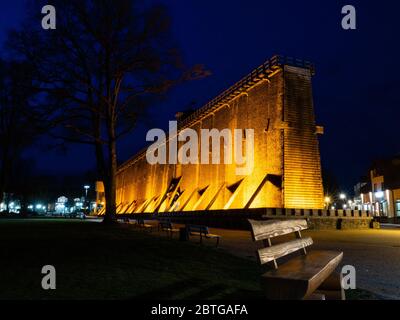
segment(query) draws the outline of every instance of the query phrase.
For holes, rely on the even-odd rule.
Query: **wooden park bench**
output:
[[[122,217],[122,219],[121,219],[123,223],[125,223],[129,224],[130,222],[129,218],[127,217]]]
[[[153,228],[154,226],[150,224],[146,224],[144,218],[136,218],[136,226],[143,229],[150,231],[153,231]]]
[[[323,300],[327,299],[344,300],[345,296],[341,284],[341,274],[335,273],[334,271],[341,261],[343,257],[343,252],[323,250],[314,250],[307,253],[307,247],[314,243],[311,237],[301,238],[301,231],[308,228],[306,219],[282,220],[249,220],[252,228],[252,235],[253,241],[263,241],[264,247],[257,251],[258,259],[261,264],[272,263],[272,269],[263,274],[261,280],[267,299],[277,300],[286,299],[294,299]],[[297,239],[272,245],[271,240],[273,238],[285,235],[295,233]],[[277,259],[300,250],[301,254],[289,259],[278,266]]]
[[[172,239],[173,233],[178,233],[179,235],[180,229],[176,228],[173,228],[173,226],[170,220],[159,220],[159,230],[166,232],[168,236],[169,235]]]
[[[216,247],[218,247],[221,236],[219,235],[209,233],[209,230],[207,226],[197,225],[186,225],[186,229],[189,236],[199,236],[200,238],[200,243],[202,243],[203,237],[205,238],[209,238],[216,239]]]

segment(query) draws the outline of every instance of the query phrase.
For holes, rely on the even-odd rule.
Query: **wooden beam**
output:
[[[298,231],[304,230],[308,228],[307,220],[305,219],[276,220],[255,220],[249,219],[252,229],[252,236],[254,241],[257,241],[275,237],[280,236]]]
[[[152,201],[157,197],[155,196],[152,197],[145,202],[140,210],[138,210],[139,213],[143,213],[150,203]]]
[[[239,185],[238,186],[232,194],[227,202],[224,206],[223,209],[229,209],[235,199],[239,193],[242,188],[244,177],[243,179],[239,181]]]
[[[128,211],[132,206],[133,205],[135,204],[135,200],[133,201],[130,203],[129,203],[127,207],[123,213],[124,214],[126,214]]]
[[[169,211],[171,205],[171,201],[173,201],[173,199],[175,196],[180,186],[182,179],[182,177],[177,178],[175,179],[179,179],[178,180],[175,187],[172,192],[172,193],[169,198],[169,200],[166,207],[166,211]]]
[[[255,191],[250,198],[246,204],[244,208],[247,209],[248,209],[257,196],[258,194],[261,190],[265,183],[266,183],[268,179],[268,175],[267,173]]]
[[[291,253],[302,249],[313,244],[312,238],[308,237],[307,238],[297,239],[291,241],[278,244],[270,247],[262,248],[258,250],[259,259],[261,264],[265,264],[266,263],[287,255]]]
[[[195,188],[192,192],[189,197],[181,207],[179,211],[184,211],[184,209],[188,204],[192,198],[199,190],[198,188]]]
[[[209,188],[209,186],[207,186],[203,192],[200,197],[194,205],[192,209],[190,210],[195,211],[200,204],[203,199]]]
[[[176,202],[171,206],[169,207],[168,212],[173,212],[174,210],[173,209]],[[178,201],[181,197],[182,195],[185,191],[184,189],[178,197],[176,201]]]
[[[220,187],[219,187],[217,191],[210,201],[208,205],[206,206],[205,210],[209,210],[216,200],[219,194],[224,187],[225,186],[225,182],[223,183],[222,183]]]

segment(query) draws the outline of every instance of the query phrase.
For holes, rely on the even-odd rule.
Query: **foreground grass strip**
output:
[[[56,219],[42,220],[24,220],[0,220],[0,266],[1,282],[0,299],[217,299],[221,298],[232,299],[262,299],[262,292],[258,281],[263,269],[252,261],[236,257],[209,246],[202,246],[192,242],[181,242],[153,236],[125,225],[105,226],[99,223],[71,220]],[[45,291],[41,287],[41,267],[47,264],[54,265],[57,271],[57,289]],[[359,291],[348,294],[349,298],[375,298],[367,292]]]

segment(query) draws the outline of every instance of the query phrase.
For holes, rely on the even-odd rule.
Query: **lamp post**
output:
[[[90,189],[90,186],[88,185],[84,185],[85,193],[85,197],[87,198],[88,189]]]
[[[339,197],[342,201],[343,202],[342,205],[343,209],[346,209],[346,205],[345,201],[346,199],[346,195],[344,193],[340,193]]]
[[[84,185],[85,193],[85,206],[87,210],[88,205],[87,207],[87,201],[88,203],[87,199],[88,191],[90,188],[90,186],[88,185]]]
[[[329,205],[331,201],[330,197],[328,196],[327,196],[324,198],[325,206],[328,210],[329,209]]]
[[[348,200],[348,204],[350,209],[353,209],[353,205],[352,207],[353,204],[353,201],[352,200]]]

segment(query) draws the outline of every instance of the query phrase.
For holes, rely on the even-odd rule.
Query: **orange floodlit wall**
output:
[[[140,153],[119,167],[117,178],[117,197],[118,213],[161,212],[264,207],[319,209],[324,207],[324,201],[319,150],[317,134],[322,132],[322,128],[315,125],[311,78],[313,74],[312,64],[299,60],[289,60],[276,56],[257,69],[205,106],[190,116],[182,119],[178,124],[180,129],[189,127],[197,131],[200,138],[200,129],[245,129],[254,129],[254,170],[237,175],[237,164],[160,164],[152,165],[147,162],[145,152]]]

